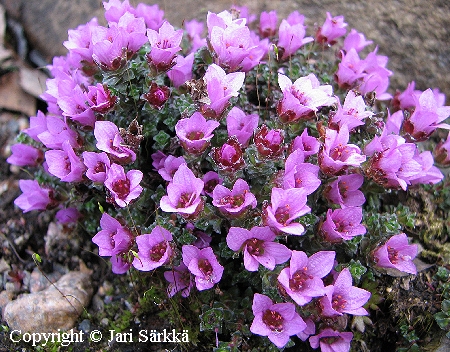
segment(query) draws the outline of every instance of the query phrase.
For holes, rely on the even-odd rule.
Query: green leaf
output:
[[[170,137],[167,133],[161,130],[160,130],[157,135],[154,136],[153,139],[156,143],[155,148],[158,149],[164,149],[165,146],[169,143]]]

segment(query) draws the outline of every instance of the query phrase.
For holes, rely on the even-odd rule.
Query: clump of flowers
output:
[[[258,25],[245,7],[217,13],[208,12],[205,34],[201,22],[185,22],[185,28],[173,28],[157,5],[132,7],[127,0],[104,1],[106,26],[100,25],[96,19],[69,31],[66,56],[53,59],[44,99],[49,109],[30,118],[30,127],[22,133],[7,162],[36,169],[37,180],[20,180],[21,194],[14,203],[25,212],[36,210],[58,211],[60,219],[70,209],[73,219],[95,224],[91,235],[100,256],[110,257],[113,273],[123,274],[130,270],[165,284],[161,289],[174,300],[194,299],[184,309],[204,312],[196,317],[203,330],[217,332],[216,347],[257,348],[269,341],[280,348],[306,343],[323,351],[349,351],[354,334],[348,317],[371,315],[373,286],[364,284],[392,268],[414,275],[417,246],[409,243],[407,233],[382,233],[368,226],[370,214],[376,212],[374,202],[381,194],[440,182],[444,177],[422,142],[429,140],[437,128],[449,129],[445,122],[450,110],[431,89],[418,93],[412,87],[390,99],[388,58],[378,54],[376,47],[363,58],[365,48],[372,43],[354,29],[348,34],[344,18],[327,13],[325,22],[308,37],[303,15],[296,11],[280,22],[275,11],[262,13]],[[448,140],[438,145],[436,153],[439,163],[448,164]],[[364,281],[354,273],[355,258],[365,269]],[[230,313],[226,321],[215,315],[218,311]],[[71,188],[87,190],[82,198]],[[215,295],[202,294],[214,289]]]

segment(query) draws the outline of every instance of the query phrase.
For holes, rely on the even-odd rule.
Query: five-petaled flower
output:
[[[171,247],[172,235],[169,231],[158,225],[148,234],[144,234],[140,235],[135,238],[139,251],[137,256],[132,263],[135,268],[142,271],[150,271],[165,264],[170,258],[173,252]]]
[[[406,233],[401,233],[391,237],[386,243],[376,249],[373,253],[373,257],[377,266],[381,268],[393,268],[406,273],[416,274],[417,270],[413,260],[416,256],[418,252],[418,248],[416,244],[409,245]]]
[[[253,299],[252,309],[254,317],[250,330],[253,333],[258,335],[265,336],[279,348],[283,347],[288,343],[290,335],[291,336],[299,333],[306,329],[306,324],[296,311],[294,303],[273,303],[271,299],[264,295],[256,293]]]
[[[139,170],[131,170],[126,173],[123,167],[117,164],[112,164],[110,168],[107,170],[106,179],[104,183],[111,195],[109,199],[111,202],[116,204],[120,207],[125,207],[133,200],[139,197],[143,189],[140,185],[140,183],[143,177],[143,173]]]
[[[268,227],[254,227],[250,230],[238,227],[231,227],[227,236],[226,241],[229,248],[237,252],[242,250],[244,254],[244,267],[249,271],[257,271],[260,264],[272,271],[277,264],[285,263],[291,257],[291,250],[284,245],[273,241],[277,235]]]
[[[218,261],[211,247],[200,249],[192,245],[184,245],[182,248],[182,260],[189,270],[195,277],[195,282],[196,286],[199,291],[209,289],[221,280],[224,268]]]

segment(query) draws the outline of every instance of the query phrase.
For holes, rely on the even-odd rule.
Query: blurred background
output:
[[[363,33],[379,47],[379,53],[389,57],[388,69],[395,71],[390,83],[392,88],[403,90],[411,80],[416,80],[416,89],[439,88],[448,96],[450,95],[450,0],[395,0],[373,1],[303,0],[143,0],[130,0],[130,4],[135,6],[140,2],[151,4],[157,3],[165,12],[167,18],[174,26],[181,27],[184,20],[196,19],[204,20],[208,11],[217,12],[227,9],[232,5],[247,6],[253,14],[263,11],[277,10],[280,20],[296,9],[306,16],[308,26],[307,35],[313,35],[315,25],[321,25],[325,19],[327,10],[334,16],[343,15],[348,25],[348,32],[353,28]],[[46,60],[50,62],[52,56],[65,54],[65,49],[61,44],[67,37],[67,30],[88,21],[94,16],[103,19],[103,8],[101,0],[0,0],[6,10],[9,19],[20,23],[23,27],[24,33],[30,44]]]

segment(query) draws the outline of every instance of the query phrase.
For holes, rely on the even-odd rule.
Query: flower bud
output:
[[[254,142],[257,148],[259,154],[262,158],[273,159],[279,157],[285,149],[283,144],[284,138],[284,131],[277,129],[269,130],[266,125],[262,125],[255,134],[254,138]]]
[[[240,144],[235,137],[231,137],[222,147],[218,148],[212,148],[212,152],[211,155],[220,170],[225,172],[232,173],[237,171],[245,166],[245,162],[243,158],[243,153],[242,148]]]

